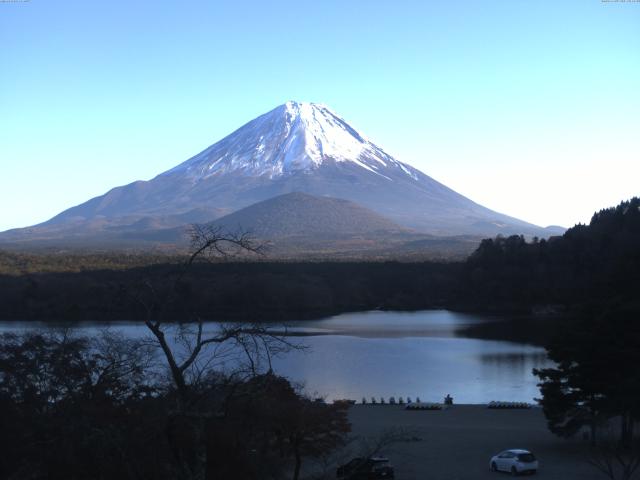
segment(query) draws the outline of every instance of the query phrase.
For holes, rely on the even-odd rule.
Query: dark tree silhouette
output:
[[[152,464],[146,465],[150,450],[137,444],[137,434],[153,434],[153,422],[142,427],[138,416],[141,406],[153,402],[157,391],[149,382],[146,369],[150,359],[150,351],[137,342],[106,331],[93,340],[64,332],[57,334],[30,333],[23,335],[3,334],[0,339],[0,447],[3,452],[0,462],[0,477],[9,479],[34,478],[141,478],[142,472],[153,474]]]
[[[194,311],[189,307],[188,289],[184,288],[183,281],[194,264],[211,256],[226,258],[240,254],[260,254],[262,247],[254,243],[247,233],[228,234],[216,227],[195,225],[192,232],[192,253],[178,272],[169,290],[163,292],[154,286],[152,279],[146,279],[136,298],[144,307],[146,314],[145,324],[155,339],[165,359],[175,391],[175,404],[168,419],[167,437],[176,461],[181,468],[181,477],[190,480],[203,480],[207,475],[208,455],[210,451],[206,445],[208,420],[217,413],[217,404],[205,393],[210,385],[203,385],[202,380],[211,384],[217,365],[216,360],[220,354],[226,357],[233,356],[232,362],[237,362],[232,376],[236,382],[241,382],[258,374],[265,365],[270,372],[272,356],[300,347],[290,342],[285,334],[279,333],[261,323],[250,323],[216,324],[212,331],[205,332],[201,312]],[[169,302],[178,302],[183,304],[191,322],[182,323],[176,333],[174,324],[165,321],[164,313]],[[167,333],[173,330],[175,336],[173,344]],[[245,358],[243,363],[235,353]]]
[[[553,368],[534,370],[541,380],[540,387],[542,395],[541,403],[551,431],[562,436],[570,436],[586,425],[590,427],[592,444],[596,443],[596,426],[614,417],[620,418],[620,441],[623,446],[631,445],[633,438],[633,424],[640,416],[640,372],[637,367],[640,362],[640,324],[635,311],[615,310],[602,315],[575,322],[552,344],[547,347],[548,357],[558,365]]]

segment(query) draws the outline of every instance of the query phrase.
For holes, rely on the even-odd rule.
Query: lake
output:
[[[549,365],[543,348],[521,343],[465,338],[460,331],[463,327],[490,320],[481,316],[457,313],[444,310],[413,312],[389,312],[375,311],[343,314],[324,319],[287,322],[288,330],[297,335],[290,337],[293,342],[305,344],[308,348],[304,351],[294,351],[274,360],[273,365],[276,372],[304,385],[305,392],[315,397],[363,399],[398,397],[419,398],[423,401],[440,401],[449,393],[457,403],[486,403],[493,400],[533,402],[534,398],[540,396],[531,370]],[[141,337],[148,333],[143,325],[127,322],[109,323],[109,328],[120,330],[128,336]],[[0,331],[17,331],[32,327],[51,328],[47,325],[31,322],[0,322]],[[85,323],[75,326],[80,333],[94,334],[108,324]],[[217,324],[209,323],[206,329],[215,329]]]

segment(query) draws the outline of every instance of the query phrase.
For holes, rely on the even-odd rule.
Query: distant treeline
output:
[[[595,213],[589,226],[578,225],[570,229],[561,237],[527,242],[521,235],[484,240],[466,262],[294,262],[202,262],[193,264],[177,283],[184,257],[174,257],[106,254],[79,256],[58,254],[50,256],[0,253],[0,318],[34,320],[107,320],[144,318],[144,291],[152,288],[173,298],[159,314],[178,320],[187,320],[194,315],[207,319],[275,320],[316,317],[339,312],[374,309],[414,310],[440,307],[474,311],[519,312],[569,310],[590,305],[635,305],[640,284],[640,199],[634,198],[615,207]]]
[[[181,267],[179,263],[110,270],[106,269],[0,276],[0,318],[32,320],[105,320],[140,319],[145,317],[144,300],[150,287],[168,297],[171,290],[178,292],[162,313],[165,319],[186,320],[195,315],[205,319],[262,321],[316,317],[346,311],[376,309],[421,309],[444,306],[450,298],[461,265],[441,263],[350,263],[336,262],[308,263],[196,263],[176,286]]]
[[[88,252],[74,251],[70,252],[50,251],[42,249],[38,251],[28,252],[6,251],[0,250],[0,275],[24,275],[38,273],[71,272],[78,272],[92,270],[120,270],[159,264],[178,264],[185,261],[185,255],[155,253],[135,251],[122,251]]]

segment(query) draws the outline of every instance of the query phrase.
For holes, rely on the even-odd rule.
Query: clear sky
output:
[[[37,223],[120,184],[152,177],[190,157],[253,118],[290,99],[327,104],[386,151],[487,207],[542,225],[587,222],[594,211],[640,193],[640,2],[588,0],[420,1],[333,0],[313,1],[31,0],[23,3],[0,2],[0,230]]]

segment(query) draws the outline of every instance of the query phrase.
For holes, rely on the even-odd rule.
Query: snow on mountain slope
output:
[[[273,178],[299,171],[311,171],[318,168],[328,159],[338,162],[351,162],[377,175],[391,180],[380,172],[381,168],[394,168],[416,178],[409,166],[397,161],[371,142],[363,135],[351,127],[340,117],[324,105],[290,101],[256,118],[227,137],[164,174],[185,174],[196,182],[211,176],[234,172],[249,176],[266,176]]]
[[[65,234],[79,236],[84,231],[96,232],[114,228],[131,230],[146,225],[162,224],[166,228],[180,227],[179,219],[198,218],[199,222],[205,212],[210,212],[211,220],[264,200],[294,192],[351,201],[389,219],[399,225],[433,235],[474,235],[519,234],[548,236],[549,232],[537,226],[483,207],[414,168],[393,158],[324,105],[290,101],[256,118],[188,160],[148,181],[140,181],[114,188],[102,195],[64,211],[43,224],[10,233],[12,239],[50,237],[63,238]]]

